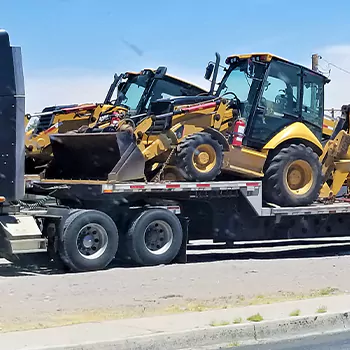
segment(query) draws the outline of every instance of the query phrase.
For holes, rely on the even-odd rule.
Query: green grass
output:
[[[340,291],[336,288],[329,287],[321,289],[318,292],[319,295],[322,296],[327,296],[336,294],[336,293]]]
[[[226,346],[231,347],[238,347],[240,345],[238,341],[230,343]]]
[[[233,321],[233,324],[239,324],[243,322],[241,321],[243,321],[241,317],[237,317],[239,318],[235,318]]]
[[[230,322],[226,321],[214,321],[210,323],[210,326],[215,327],[221,326],[225,326],[230,324]]]
[[[288,315],[292,317],[300,316],[300,312],[301,313],[299,309],[293,311]]]
[[[327,307],[325,306],[320,306],[316,311],[316,313],[326,313],[327,311]]]
[[[259,322],[263,321],[263,317],[258,313],[256,314],[251,316],[247,318],[248,321],[253,322]]]

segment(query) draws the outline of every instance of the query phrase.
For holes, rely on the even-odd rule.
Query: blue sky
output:
[[[324,58],[350,69],[350,64],[334,55],[334,50],[344,49],[350,57],[349,21],[350,1],[336,0],[337,6],[315,1],[297,0],[286,2],[274,0],[229,1],[185,0],[168,1],[152,0],[13,0],[1,0],[0,26],[10,33],[12,43],[21,46],[28,89],[27,108],[38,108],[50,103],[69,103],[76,99],[88,102],[98,94],[104,94],[115,71],[135,70],[162,65],[169,66],[169,72],[204,85],[202,78],[207,61],[214,58],[215,51],[219,51],[223,61],[228,54],[256,51],[269,51],[292,60],[310,65],[312,52],[325,52]],[[141,55],[128,46],[126,42],[142,51]],[[34,88],[47,90],[41,94]],[[49,96],[50,91],[57,96]],[[78,84],[84,84],[80,90]],[[86,85],[93,84],[89,89]]]

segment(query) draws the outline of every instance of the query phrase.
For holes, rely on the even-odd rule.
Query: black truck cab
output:
[[[24,136],[24,120],[25,102],[24,79],[22,65],[21,47],[11,47],[8,33],[4,30],[0,30],[0,126],[0,196],[5,197],[7,201],[11,201],[23,198],[25,190],[24,177],[24,161],[25,157]]]

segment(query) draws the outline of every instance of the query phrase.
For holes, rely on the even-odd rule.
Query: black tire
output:
[[[83,271],[90,271],[103,269],[108,266],[115,256],[118,249],[119,237],[117,228],[114,222],[109,216],[102,212],[94,210],[75,210],[70,211],[70,214],[64,224],[62,238],[59,245],[59,255],[66,266],[71,270],[76,272]],[[87,231],[91,231],[92,237],[96,237],[94,240],[95,245],[90,248],[84,248],[81,240],[82,236],[80,232],[85,226]],[[89,252],[93,252],[93,254],[88,255]],[[94,253],[97,256],[94,258]]]
[[[181,223],[175,214],[165,209],[151,209],[145,211],[138,215],[131,225],[127,235],[127,249],[131,259],[142,266],[165,264],[172,262],[179,252],[182,244],[183,234]],[[146,242],[147,239],[146,232],[148,228],[153,229],[154,234],[157,238],[157,243],[151,244],[149,239],[148,246]],[[169,239],[169,228],[171,231],[171,239]],[[163,246],[157,246],[158,243],[162,244],[165,242]],[[150,248],[158,248],[153,251]]]
[[[317,155],[311,148],[301,144],[300,145],[292,144],[290,146],[281,149],[268,163],[265,172],[263,182],[263,196],[266,201],[285,207],[288,206],[303,206],[311,204],[318,198],[320,190],[322,186],[323,179],[322,172],[322,166]],[[299,194],[297,189],[292,189],[288,183],[288,170],[292,164],[296,164],[296,161],[307,163],[309,171],[309,182],[307,179],[307,175],[301,176],[302,180],[300,186],[305,182],[305,190],[300,190]]]
[[[190,181],[211,181],[215,179],[221,172],[223,161],[223,146],[208,133],[203,132],[199,133],[193,134],[184,139],[178,146],[176,160],[177,158],[177,164],[180,171],[185,180]],[[193,158],[198,147],[202,147],[209,146],[215,153],[215,159],[212,163],[216,162],[210,170],[206,171],[200,171],[194,163]]]

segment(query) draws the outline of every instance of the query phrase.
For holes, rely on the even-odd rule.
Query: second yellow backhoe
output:
[[[151,102],[159,98],[178,96],[194,96],[207,93],[204,89],[178,78],[166,74],[167,67],[160,67],[156,70],[146,68],[140,72],[128,72],[118,75],[116,74],[103,103],[99,103],[52,107],[44,109],[42,113],[26,116],[31,128],[26,131],[25,143],[26,151],[26,174],[37,174],[43,170],[51,157],[50,135],[69,132],[83,128],[104,128],[117,120],[120,127],[125,121],[134,126],[138,120],[148,109]],[[32,127],[29,123],[34,117],[36,121]]]

